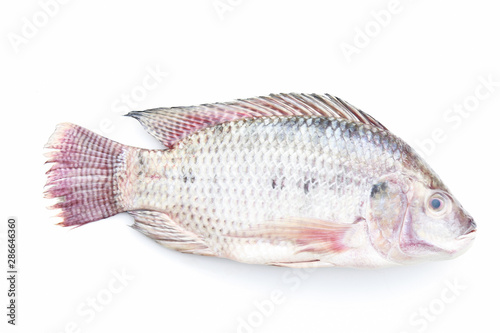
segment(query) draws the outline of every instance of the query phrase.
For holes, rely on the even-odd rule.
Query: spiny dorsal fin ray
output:
[[[247,118],[252,118],[278,116],[320,116],[357,121],[386,131],[385,127],[372,117],[348,103],[339,98],[328,95],[289,93],[291,94],[274,94],[224,103],[204,104],[199,106],[160,108],[137,112],[137,110],[126,115],[136,118],[151,135],[170,148],[178,141],[197,131],[222,123]]]

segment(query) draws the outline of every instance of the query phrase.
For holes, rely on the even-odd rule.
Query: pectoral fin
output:
[[[266,222],[245,230],[239,231],[237,235],[230,236],[247,238],[254,237],[276,241],[284,241],[293,243],[297,247],[296,254],[305,252],[309,252],[317,254],[340,253],[350,249],[356,242],[352,239],[360,229],[360,219],[358,223],[350,224],[339,224],[326,220],[310,218],[286,218]]]

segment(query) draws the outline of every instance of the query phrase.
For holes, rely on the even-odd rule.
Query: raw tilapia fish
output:
[[[454,258],[469,248],[475,235],[476,225],[471,217],[433,171],[414,150],[372,117],[342,100],[329,95],[280,94],[263,97],[190,107],[161,108],[126,114],[140,122],[148,132],[165,145],[166,149],[152,150],[126,146],[69,123],[60,124],[48,142],[48,162],[54,163],[48,173],[46,197],[60,199],[52,208],[59,208],[63,226],[78,226],[123,212],[129,212],[135,219],[134,228],[168,248],[188,253],[228,258],[239,262],[295,267],[323,267],[327,266],[378,267],[404,264],[430,260]]]

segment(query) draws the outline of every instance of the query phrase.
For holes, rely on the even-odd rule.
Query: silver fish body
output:
[[[324,266],[380,267],[433,259],[453,258],[469,247],[476,225],[428,165],[405,143],[372,118],[341,100],[332,106],[321,95],[315,100],[310,95],[280,95],[257,108],[253,102],[253,113],[244,113],[245,101],[235,107],[221,105],[183,110],[167,110],[163,109],[132,113],[146,128],[170,149],[150,150],[128,147],[115,143],[104,143],[112,146],[111,168],[103,185],[112,196],[107,215],[127,210],[135,219],[134,227],[164,246],[184,252],[223,257],[243,262],[295,267]],[[66,127],[48,143],[49,148],[61,149],[50,162],[62,163],[60,156],[70,153],[58,142],[71,131]],[[64,190],[60,183],[69,175],[54,174],[50,197],[60,197],[59,192]],[[449,211],[446,216],[436,216],[436,199]],[[87,137],[96,143],[95,134],[79,129],[78,136]],[[65,216],[64,206],[62,218],[71,221],[75,214]],[[302,105],[321,110],[314,113]],[[444,221],[439,229],[435,219]],[[335,109],[330,114],[327,107]]]

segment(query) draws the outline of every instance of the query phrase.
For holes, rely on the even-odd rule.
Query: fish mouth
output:
[[[464,234],[458,237],[459,240],[464,239],[471,239],[475,238],[475,234],[477,230],[477,226],[475,222],[472,219],[469,224],[471,225],[469,227]]]

